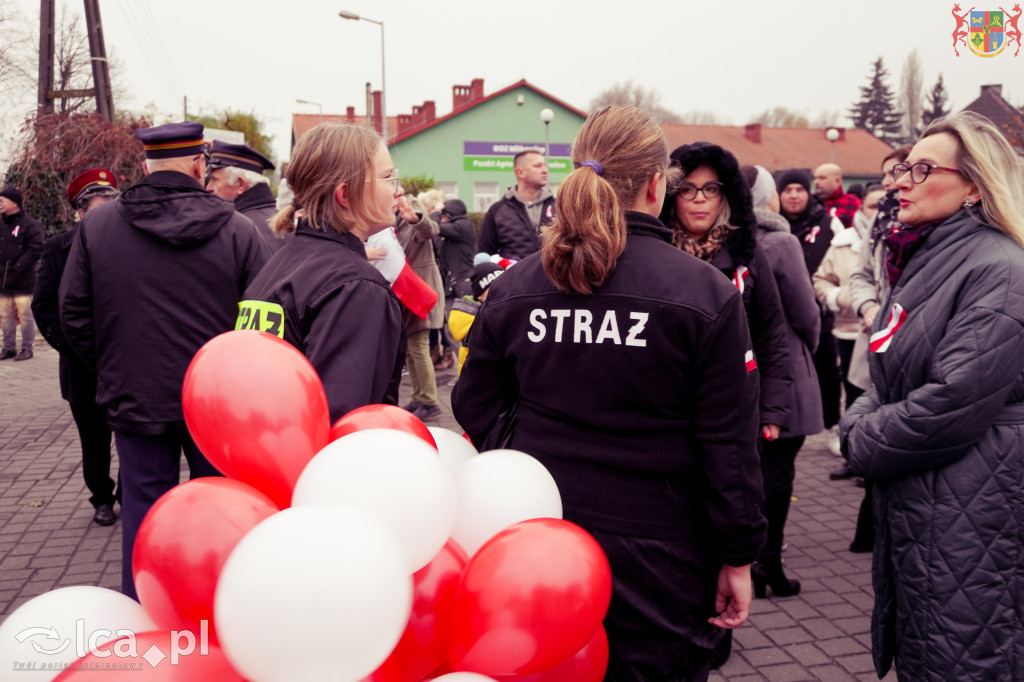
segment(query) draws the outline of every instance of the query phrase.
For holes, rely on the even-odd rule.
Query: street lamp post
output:
[[[382,136],[387,146],[388,142],[388,127],[385,100],[386,86],[385,52],[384,33],[384,25],[382,21],[376,21],[349,11],[342,10],[338,13],[340,17],[347,20],[362,20],[379,25],[381,30],[381,59],[382,71],[381,94],[381,114]]]
[[[550,156],[549,131],[550,123],[555,115],[551,108],[545,108],[540,111],[540,119],[545,125],[545,156],[547,160]]]
[[[835,164],[835,144],[840,135],[839,131],[834,128],[829,128],[825,134],[826,138],[830,141],[830,145],[829,162]]]
[[[312,105],[317,106],[319,110],[319,123],[323,123],[323,110],[322,103],[315,102],[302,99],[296,99],[296,103]]]

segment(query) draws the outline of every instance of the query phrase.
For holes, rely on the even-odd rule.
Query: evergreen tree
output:
[[[926,127],[932,122],[949,114],[951,109],[948,105],[948,98],[941,73],[940,73],[936,83],[929,94],[928,97],[926,110],[922,113],[922,123]]]
[[[856,128],[865,129],[889,144],[896,145],[901,140],[902,114],[896,108],[894,103],[895,95],[887,81],[888,73],[884,65],[883,59],[879,57],[873,64],[873,71],[869,78],[869,85],[860,87],[861,93],[860,100],[852,105],[849,114]]]

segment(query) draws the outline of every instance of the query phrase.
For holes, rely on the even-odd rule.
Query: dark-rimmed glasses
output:
[[[958,169],[950,168],[924,162],[919,162],[908,166],[906,163],[898,163],[893,166],[891,171],[894,182],[899,180],[909,171],[912,184],[921,184],[934,170],[939,170],[958,173],[962,172]]]
[[[684,200],[689,201],[694,199],[699,191],[702,193],[706,199],[712,199],[720,195],[724,184],[715,180],[699,187],[691,183],[684,183],[680,188],[677,194]]]

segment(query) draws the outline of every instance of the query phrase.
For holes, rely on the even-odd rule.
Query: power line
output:
[[[132,3],[128,4],[128,10],[122,0],[118,0],[118,5],[123,16],[129,24],[132,36],[149,65],[150,69],[156,80],[167,95],[169,95],[172,101],[179,98],[181,90],[175,88],[167,74],[151,51],[150,46],[153,42],[152,38],[144,35],[144,29],[141,25],[131,9]]]

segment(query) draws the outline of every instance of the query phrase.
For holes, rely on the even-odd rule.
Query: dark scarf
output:
[[[871,228],[870,241],[873,249],[880,239],[884,239],[888,234],[899,229],[900,224],[898,218],[899,207],[898,190],[894,189],[885,194],[879,203],[877,214]]]
[[[699,241],[688,235],[677,220],[674,229],[673,242],[675,246],[696,257],[709,263],[721,249],[725,241],[730,229],[728,225],[719,225],[709,230],[703,241]]]
[[[902,226],[885,237],[889,252],[886,266],[889,279],[892,286],[896,285],[900,278],[904,269],[933,230],[944,221],[939,220],[916,226]]]
[[[15,225],[19,220],[21,216],[21,211],[18,212],[10,215],[5,214],[1,217],[3,217],[3,221],[6,225],[11,226]]]

